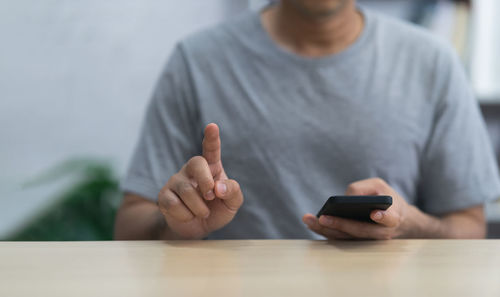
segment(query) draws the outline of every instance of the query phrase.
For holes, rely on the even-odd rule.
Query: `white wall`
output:
[[[496,0],[474,0],[473,31],[473,51],[471,67],[472,77],[473,83],[478,93],[479,97],[486,101],[491,101],[500,102],[500,33],[500,20],[498,14],[500,11],[500,1]]]
[[[246,0],[213,0],[193,1],[157,0],[100,0],[75,1],[65,0],[40,1],[32,0],[0,0],[0,232],[0,236],[16,226],[44,205],[58,187],[53,185],[33,190],[20,190],[20,185],[36,174],[67,158],[78,156],[94,156],[112,160],[121,174],[126,167],[137,136],[144,108],[156,79],[175,42],[190,32],[217,22],[244,9],[247,4]]]

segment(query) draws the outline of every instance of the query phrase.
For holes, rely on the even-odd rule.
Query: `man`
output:
[[[485,128],[472,92],[456,57],[448,48],[420,29],[358,8],[354,0],[283,0],[259,13],[249,13],[231,22],[192,36],[178,45],[160,79],[146,115],[144,126],[129,172],[122,186],[126,194],[117,216],[115,234],[117,239],[318,238],[341,239],[442,238],[481,238],[485,236],[484,202],[500,197],[499,176]],[[375,211],[370,214],[374,224],[324,216],[318,219],[314,216],[328,196],[344,192],[348,195],[392,195],[394,204],[386,211]]]

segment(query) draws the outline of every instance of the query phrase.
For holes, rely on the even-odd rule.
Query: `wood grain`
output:
[[[0,243],[0,296],[220,296],[479,296],[500,296],[500,240],[463,241],[459,240],[408,240],[341,242],[288,240],[250,241],[236,241],[111,242],[41,242],[37,243],[7,242]]]

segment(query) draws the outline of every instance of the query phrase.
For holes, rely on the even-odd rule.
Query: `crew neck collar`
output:
[[[255,27],[261,45],[266,47],[273,55],[286,60],[306,66],[320,66],[335,63],[354,55],[365,47],[373,29],[373,22],[372,15],[358,5],[357,9],[363,16],[365,24],[363,30],[354,43],[345,49],[338,53],[321,57],[315,58],[306,57],[292,52],[279,45],[273,40],[264,27],[261,20],[261,15],[262,9],[253,14],[253,24]]]

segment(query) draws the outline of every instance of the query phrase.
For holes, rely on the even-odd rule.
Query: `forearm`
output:
[[[124,202],[117,213],[115,222],[114,237],[117,240],[148,240],[171,239],[179,239],[174,233],[169,230],[164,218],[157,205],[153,202],[147,201],[139,197],[129,197],[131,196],[125,198]]]
[[[482,206],[472,208],[462,211],[455,212],[440,218],[425,213],[413,206],[409,206],[406,225],[413,227],[406,233],[408,238],[439,238],[462,239],[484,238],[486,234],[486,225]]]

